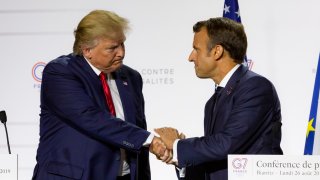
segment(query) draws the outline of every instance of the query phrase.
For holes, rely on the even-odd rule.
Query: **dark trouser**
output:
[[[119,176],[118,175],[117,180],[130,180],[131,179],[130,174],[128,174],[124,176]]]

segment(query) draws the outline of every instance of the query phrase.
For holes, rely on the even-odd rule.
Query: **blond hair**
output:
[[[129,29],[128,20],[115,14],[114,12],[102,10],[94,10],[84,17],[79,23],[77,28],[74,32],[75,39],[73,47],[73,53],[76,55],[82,55],[82,50],[85,46],[91,48],[97,45],[98,39],[102,38],[115,39],[121,35]]]

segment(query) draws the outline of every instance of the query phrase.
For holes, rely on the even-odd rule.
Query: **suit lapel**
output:
[[[113,73],[120,97],[123,108],[125,119],[125,120],[134,124],[136,123],[135,120],[135,110],[133,101],[132,90],[132,85],[129,80],[129,79],[125,73],[123,68],[122,66],[119,70]],[[99,78],[95,72],[92,69],[86,60],[81,56],[76,56],[76,62],[80,68],[79,71],[85,71],[84,75],[88,77],[90,83],[93,83],[94,87],[94,91],[99,94],[94,97],[99,104],[100,104],[102,108],[107,109],[108,109],[107,105],[104,98],[100,98],[105,96],[103,92],[101,82]]]
[[[86,83],[83,84],[87,87],[86,88],[89,96],[90,96],[95,99],[95,100],[99,105],[102,109],[108,109],[107,105],[105,101],[105,97],[101,83],[99,76],[95,73],[83,56],[74,56],[74,57],[76,60],[76,69],[75,69],[77,72]]]
[[[234,73],[229,80],[224,89],[222,89],[220,95],[216,98],[218,98],[216,102],[215,109],[211,108],[212,113],[211,120],[208,132],[211,134],[213,133],[214,129],[215,123],[219,123],[219,120],[217,120],[217,113],[218,115],[219,111],[223,111],[226,110],[226,106],[224,105],[227,101],[227,98],[231,97],[241,79],[245,74],[248,70],[248,68],[242,65],[234,72]]]
[[[121,67],[118,71],[114,73],[114,75],[117,86],[122,104],[124,113],[125,119],[127,122],[131,122],[132,124],[136,124],[135,119],[135,110],[133,101],[132,90],[131,92],[132,86],[131,88],[132,85],[129,80],[127,76],[123,71],[122,68],[124,67]]]
[[[100,80],[99,77],[93,70],[88,63],[86,59],[85,60],[83,56],[76,56],[77,58],[77,62],[82,70],[86,71],[86,74],[89,74],[90,78],[94,79],[93,80],[93,83],[98,84],[100,84]]]

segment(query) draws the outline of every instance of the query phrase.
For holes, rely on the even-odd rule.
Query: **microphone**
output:
[[[0,119],[2,124],[3,122],[5,129],[6,135],[7,143],[9,154],[11,154],[10,146],[9,142],[8,131],[7,133],[7,128],[6,124],[7,120],[6,112],[4,111],[0,111]]]

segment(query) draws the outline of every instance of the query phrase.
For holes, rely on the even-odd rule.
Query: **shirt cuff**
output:
[[[178,162],[177,150],[177,146],[178,142],[180,139],[176,139],[173,144],[173,157],[172,161],[174,162]]]
[[[150,134],[146,140],[143,144],[143,146],[149,146],[152,142],[152,141],[155,136],[154,134],[150,133]]]
[[[180,168],[176,167],[176,168],[179,172],[179,178],[185,178],[186,170],[186,168]]]
[[[178,162],[177,147],[177,145],[180,139],[176,139],[173,144],[173,157],[172,161],[179,163]],[[176,167],[179,172],[179,176],[180,178],[184,178],[186,173],[186,169],[185,167],[181,168]]]

